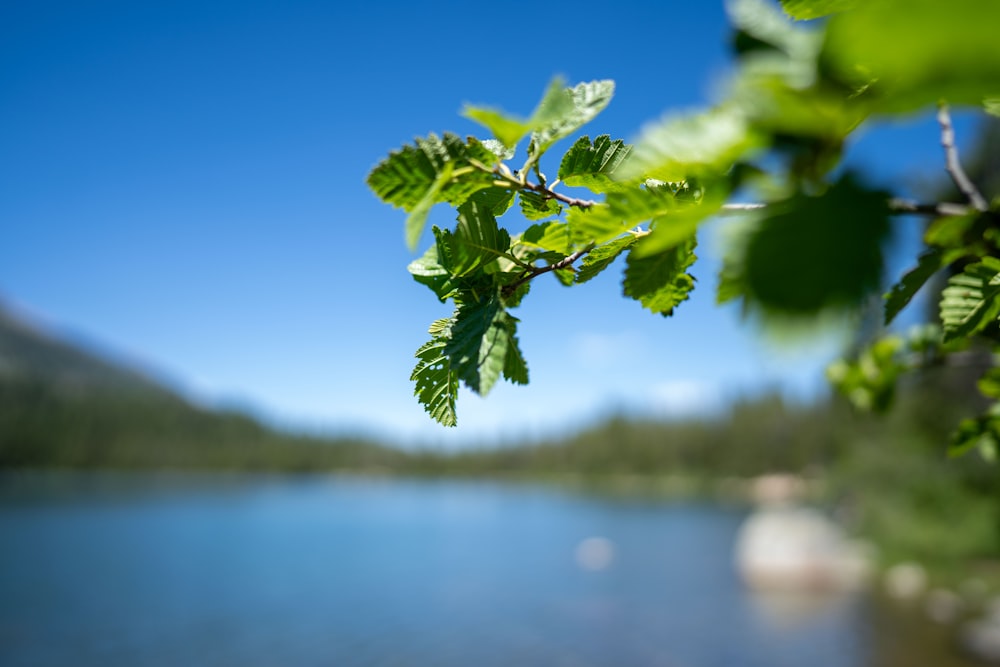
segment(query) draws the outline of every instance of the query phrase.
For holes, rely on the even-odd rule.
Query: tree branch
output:
[[[571,254],[559,261],[542,267],[531,266],[519,279],[503,288],[503,295],[506,296],[510,295],[523,285],[538,276],[553,271],[570,267],[574,263],[593,249],[593,243],[586,247]]]
[[[947,104],[943,102],[938,105],[937,119],[941,129],[941,144],[945,151],[946,169],[958,188],[968,199],[971,204],[977,211],[986,212],[989,208],[988,203],[965,172],[961,165],[955,141],[955,134]]]

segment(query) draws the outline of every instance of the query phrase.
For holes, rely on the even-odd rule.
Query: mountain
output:
[[[85,349],[29,323],[0,306],[0,469],[35,467],[275,470],[282,471],[336,470],[379,470],[398,466],[407,456],[397,450],[359,438],[317,438],[278,432],[239,412],[208,410],[195,405],[150,376],[112,358]]]

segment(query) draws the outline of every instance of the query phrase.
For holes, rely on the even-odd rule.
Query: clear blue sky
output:
[[[586,131],[629,139],[662,113],[705,106],[728,66],[725,11],[721,2],[585,1],[537,3],[135,0],[78,2],[38,0],[0,7],[0,299],[54,329],[139,361],[203,401],[239,403],[283,426],[388,434],[400,442],[450,445],[541,433],[587,424],[612,410],[665,414],[704,409],[775,386],[802,397],[822,390],[822,367],[835,351],[834,344],[779,355],[730,309],[712,305],[717,254],[711,225],[704,233],[696,294],[671,320],[654,316],[619,296],[619,271],[572,291],[542,280],[520,311],[520,339],[533,376],[530,387],[499,386],[487,400],[462,393],[458,429],[446,434],[426,417],[412,396],[409,374],[429,322],[445,313],[428,290],[412,282],[404,268],[412,258],[403,245],[403,213],[380,203],[363,183],[367,173],[388,151],[429,131],[481,132],[457,113],[466,101],[528,114],[554,74],[574,82],[608,77],[617,80],[617,98]],[[941,165],[934,124],[926,118],[869,133],[851,151],[851,157],[879,175],[939,174]],[[438,206],[431,221],[448,225],[453,213]]]

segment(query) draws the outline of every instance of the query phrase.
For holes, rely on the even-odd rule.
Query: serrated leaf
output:
[[[499,141],[494,139],[487,139],[482,142],[483,146],[490,150],[493,153],[501,160],[508,160],[514,157],[516,153],[516,148],[509,148]]]
[[[556,200],[534,192],[526,190],[522,190],[519,194],[519,201],[522,213],[529,220],[540,220],[558,215],[562,210],[562,206]]]
[[[632,151],[632,147],[621,140],[611,140],[609,135],[600,135],[592,143],[587,135],[577,140],[563,158],[560,165],[558,176],[566,185],[573,187],[585,187],[594,192],[601,193],[621,189],[623,185],[612,179],[615,173]]]
[[[615,174],[618,180],[632,180],[655,179],[663,181],[683,181],[692,177],[716,178],[727,171],[733,164],[755,149],[765,144],[764,138],[755,133],[740,110],[732,107],[721,107],[698,115],[666,118],[645,128],[636,142],[630,158]]]
[[[466,172],[459,178],[453,178],[455,170],[470,166],[472,159],[489,165],[496,160],[494,154],[472,137],[466,143],[455,135],[446,133],[440,139],[435,135],[416,139],[415,145],[406,145],[398,151],[393,152],[370,172],[366,182],[376,195],[384,201],[414,214],[407,224],[407,239],[412,249],[423,225],[427,212],[433,204],[443,201],[458,206],[475,192],[492,186],[493,175],[476,169]]]
[[[450,361],[445,351],[453,322],[450,318],[434,321],[429,330],[432,335],[432,340],[420,347],[415,354],[418,360],[410,378],[415,384],[415,395],[431,417],[444,426],[452,427],[457,425],[456,407],[458,388],[458,377],[452,370]]]
[[[503,377],[514,384],[525,385],[529,384],[529,371],[525,360],[519,346],[519,342],[516,336],[516,325],[517,319],[512,317],[508,317],[510,330],[509,341],[503,369]]]
[[[538,156],[545,152],[553,143],[573,133],[600,113],[609,103],[613,97],[615,86],[613,81],[605,80],[582,83],[570,88],[565,88],[560,80],[556,79],[551,85],[532,118],[531,150],[534,156]]]
[[[883,267],[883,247],[889,231],[887,193],[868,189],[856,182],[851,174],[847,174],[820,196],[796,195],[782,202],[771,204],[760,212],[761,217],[745,239],[742,257],[731,264],[743,272],[733,283],[741,286],[752,303],[767,310],[790,314],[811,315],[826,307],[855,308],[880,284]]]
[[[559,253],[562,257],[570,254],[572,246],[569,233],[569,223],[550,221],[533,225],[523,232],[519,239],[521,243],[530,245],[544,250]]]
[[[668,316],[673,314],[675,308],[688,298],[694,287],[694,278],[685,272],[695,261],[696,239],[692,236],[686,243],[680,244],[665,252],[645,257],[638,257],[629,252],[623,285],[625,295],[640,301],[642,305],[653,312]]]
[[[1000,260],[986,256],[982,261],[966,266],[962,273],[951,277],[941,295],[940,310],[945,342],[973,335],[997,320],[1000,315]]]
[[[453,233],[443,232],[449,247],[447,261],[441,263],[453,276],[464,276],[494,263],[510,249],[510,238],[506,230],[499,228],[492,211],[493,201],[472,196],[458,208],[458,222]]]
[[[953,104],[982,105],[983,99],[1000,94],[1000,49],[996,48],[997,27],[1000,23],[1000,2],[979,0],[867,0],[851,10],[834,15],[828,21],[822,59],[836,76],[857,87],[883,111],[903,112],[935,105],[942,98]]]
[[[415,281],[428,287],[435,293],[439,300],[443,302],[452,295],[456,287],[452,279],[451,273],[438,261],[439,242],[428,248],[424,255],[410,263],[407,268]],[[440,236],[441,230],[434,227],[435,238]]]
[[[954,253],[949,253],[937,247],[926,251],[919,256],[917,266],[906,273],[884,296],[885,302],[884,322],[887,326],[909,302],[924,284],[940,270],[956,258]]]
[[[575,283],[581,284],[591,280],[613,263],[622,253],[633,245],[637,240],[637,236],[629,235],[614,240],[594,248],[585,256],[575,277]]]
[[[455,315],[450,337],[444,351],[451,361],[452,367],[463,383],[476,393],[486,396],[504,370],[511,336],[509,317],[503,309],[498,295],[494,294],[484,298],[460,303]]]
[[[797,20],[809,20],[823,17],[851,9],[858,4],[858,0],[781,0],[784,11],[791,17]]]

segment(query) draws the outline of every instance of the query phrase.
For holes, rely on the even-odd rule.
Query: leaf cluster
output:
[[[884,302],[886,324],[908,305],[924,283],[947,267],[959,267],[941,296],[941,327],[913,342],[888,338],[832,373],[836,384],[870,408],[887,407],[897,375],[914,366],[912,359],[945,358],[975,336],[1000,336],[1000,254],[996,241],[997,213],[977,205],[952,207],[902,206],[886,189],[840,166],[846,141],[869,120],[921,111],[945,100],[994,112],[1000,95],[1000,57],[991,26],[1000,25],[1000,4],[961,0],[949,4],[928,0],[782,0],[783,12],[765,0],[732,0],[729,4],[735,67],[720,102],[701,112],[667,116],[646,127],[632,144],[605,134],[592,139],[578,132],[608,105],[614,93],[613,81],[595,81],[569,86],[555,79],[531,114],[522,117],[495,108],[469,105],[462,112],[492,135],[484,139],[429,135],[394,152],[372,170],[367,183],[383,201],[406,210],[405,236],[412,249],[423,237],[430,209],[443,202],[458,213],[453,228],[434,227],[431,246],[409,267],[413,277],[454,308],[453,315],[432,324],[412,376],[418,401],[440,423],[455,426],[458,385],[485,396],[500,378],[527,384],[529,371],[518,346],[516,308],[530,292],[534,279],[550,272],[563,286],[585,284],[623,257],[623,294],[654,313],[671,316],[695,288],[692,268],[700,225],[722,214],[743,213],[720,273],[717,302],[737,302],[745,313],[760,319],[813,319],[824,314],[855,314],[885,286],[885,249],[891,238],[892,217],[909,211],[935,216],[916,267],[889,289]],[[551,181],[542,170],[542,161],[559,141],[574,137]],[[959,444],[1000,430],[1000,417],[976,430],[969,426]],[[566,194],[560,185],[590,190],[592,199]]]

